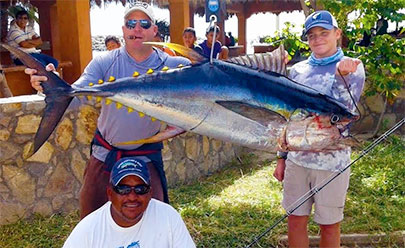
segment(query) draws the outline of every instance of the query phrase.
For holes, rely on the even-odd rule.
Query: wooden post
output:
[[[237,13],[238,23],[238,45],[242,45],[243,47],[243,53],[246,53],[246,21],[245,14],[241,12],[242,13]]]
[[[189,1],[187,0],[169,0],[170,22],[170,33],[171,41],[172,43],[183,44],[182,35],[183,31],[185,28],[190,26],[190,14]]]
[[[194,14],[195,10],[193,6],[191,6],[191,2],[190,1],[189,8],[189,25],[190,27],[194,27]]]
[[[72,83],[78,79],[89,62],[92,57],[92,47],[90,27],[90,2],[87,0],[56,0],[56,12],[57,20],[53,20],[59,31],[59,35],[55,35],[52,39],[55,44],[55,41],[60,48],[60,57],[61,61],[72,61],[72,66],[64,69],[64,78],[67,82]]]

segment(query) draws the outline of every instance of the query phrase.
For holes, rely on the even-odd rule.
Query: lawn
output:
[[[260,161],[257,156],[250,154],[243,157],[241,162],[232,162],[227,168],[206,178],[202,178],[193,184],[176,186],[170,190],[171,203],[182,215],[198,247],[244,247],[255,237],[285,214],[279,203],[282,199],[281,186],[272,176],[275,165],[275,161]],[[405,230],[405,140],[397,137],[392,137],[379,146],[366,157],[354,165],[352,169],[351,181],[345,209],[345,218],[342,224],[342,233],[390,233],[401,230]],[[0,247],[61,247],[67,236],[78,220],[78,215],[76,211],[66,216],[56,215],[47,218],[36,216],[29,220],[20,221],[14,224],[0,227]],[[262,238],[256,247],[266,247],[275,246],[280,235],[286,234],[286,225],[285,220],[270,233]],[[310,233],[316,235],[319,231],[316,224],[310,223]],[[360,153],[354,152],[353,159]]]

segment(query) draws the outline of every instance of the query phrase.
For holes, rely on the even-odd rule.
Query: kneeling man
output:
[[[151,198],[150,176],[145,162],[136,158],[126,157],[116,162],[111,172],[109,186],[107,190],[108,200],[104,205],[81,220],[72,232],[64,244],[63,248],[74,248],[81,247],[85,248],[96,247],[149,248],[153,247],[162,248],[166,247],[169,248],[194,248],[195,245],[180,215],[174,208],[167,204]]]

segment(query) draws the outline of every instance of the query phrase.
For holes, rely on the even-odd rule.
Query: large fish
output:
[[[46,71],[43,66],[30,56],[19,50],[7,45],[3,45],[26,65],[37,70],[39,75],[48,76],[48,82],[41,84],[44,90],[46,106],[41,122],[35,137],[32,153],[36,152],[48,138],[60,120],[73,97],[80,96],[89,96],[106,98],[106,103],[113,101],[118,105],[122,105],[168,123],[170,128],[146,140],[133,141],[135,143],[154,142],[172,137],[184,131],[188,131],[248,147],[267,151],[284,150],[311,150],[340,149],[346,147],[347,139],[341,133],[345,126],[357,117],[338,101],[313,89],[297,83],[278,73],[259,70],[229,62],[215,60],[211,63],[205,62],[180,68],[171,69],[144,75],[119,79],[114,82],[85,88],[79,88],[68,84],[53,73]],[[241,60],[252,60],[246,57]]]

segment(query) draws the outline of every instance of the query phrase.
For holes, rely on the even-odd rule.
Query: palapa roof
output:
[[[225,0],[227,7],[227,11],[231,13],[236,13],[235,8],[239,8],[242,7],[250,9],[250,13],[265,12],[270,11],[276,13],[285,12],[283,11],[290,12],[296,10],[302,10],[300,0]],[[205,9],[205,0],[190,0],[190,6],[197,14],[204,15]],[[100,7],[105,3],[107,4],[112,2],[121,3],[125,6],[128,2],[129,3],[135,2],[135,0],[90,0],[91,5],[96,5]],[[160,8],[169,8],[169,0],[142,0],[145,2],[151,3],[158,6]]]

